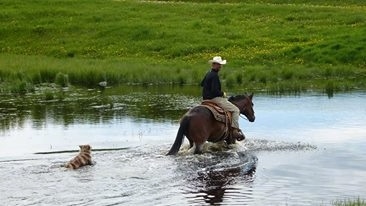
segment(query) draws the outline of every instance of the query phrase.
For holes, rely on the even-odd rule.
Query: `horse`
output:
[[[170,150],[166,155],[176,155],[178,152],[183,142],[185,135],[189,141],[190,147],[191,148],[195,146],[194,154],[198,154],[202,153],[202,149],[203,145],[206,141],[213,142],[220,142],[227,131],[227,126],[225,123],[217,121],[212,113],[208,108],[201,105],[198,105],[189,110],[180,120],[180,126],[177,133],[176,138]],[[241,114],[245,116],[249,122],[255,122],[255,117],[253,107],[254,105],[252,101],[253,97],[253,93],[249,95],[239,95],[230,97],[228,100],[229,101],[239,108]],[[227,144],[235,144],[235,139],[229,136],[225,140]]]

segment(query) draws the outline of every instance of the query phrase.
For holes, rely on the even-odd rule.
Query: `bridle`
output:
[[[240,111],[240,112],[239,116],[244,119],[248,121],[249,121],[249,120],[245,115],[241,113],[241,111],[245,111],[246,107],[244,104],[243,108],[240,108],[238,107]],[[245,96],[245,99],[249,97]],[[249,102],[250,104],[250,101]]]
[[[249,121],[247,117],[244,115],[240,114],[239,116],[243,119],[247,120],[248,121]]]
[[[239,116],[243,119],[247,120],[248,122],[249,120],[245,115],[240,112]],[[244,104],[244,107],[240,109],[239,107],[240,111],[245,111],[246,107]],[[247,96],[244,98],[249,98]],[[249,103],[250,103],[250,102],[249,101]]]

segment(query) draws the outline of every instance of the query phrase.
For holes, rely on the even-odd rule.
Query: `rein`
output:
[[[241,113],[239,115],[241,118],[246,120],[249,121],[247,117]],[[245,110],[246,106],[244,106],[241,110],[240,108],[240,112],[242,110]]]
[[[244,115],[240,113],[240,115],[239,115],[241,118],[246,120],[249,121]]]
[[[248,122],[249,120],[245,115],[241,113],[242,109],[244,111],[246,107],[246,106],[245,104],[243,108],[239,108],[240,112],[239,116],[243,119],[247,120]],[[232,101],[232,103],[233,103],[233,102]]]

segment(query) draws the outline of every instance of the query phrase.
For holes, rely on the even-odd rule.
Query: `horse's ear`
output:
[[[251,98],[252,100],[254,93],[251,93],[249,96],[250,100]]]

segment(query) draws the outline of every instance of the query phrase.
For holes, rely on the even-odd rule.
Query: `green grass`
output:
[[[360,199],[359,197],[358,199],[352,200],[337,201],[333,202],[333,205],[336,206],[366,206],[366,202],[365,201]]]
[[[0,86],[5,91],[12,82],[24,82],[26,90],[33,85],[44,83],[55,83],[61,86],[74,85],[93,87],[100,81],[107,80],[109,85],[126,84],[160,84],[197,85],[209,67],[206,61],[216,55],[221,55],[230,62],[224,68],[222,72],[225,89],[239,89],[265,91],[273,93],[292,92],[300,92],[310,90],[318,90],[326,92],[366,89],[366,15],[366,3],[362,0],[343,1],[287,0],[253,0],[241,1],[237,0],[199,1],[164,1],[74,0],[1,0],[0,5]]]

